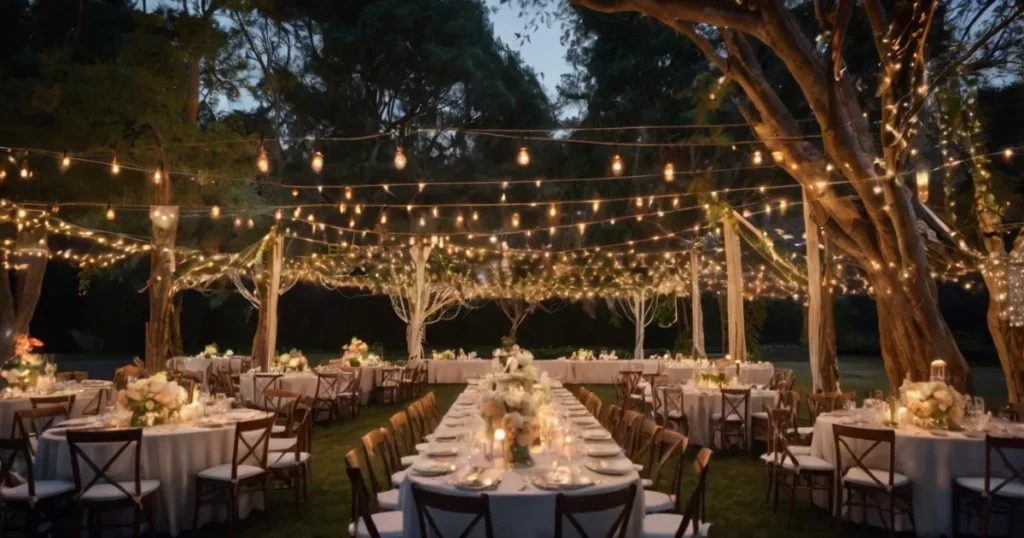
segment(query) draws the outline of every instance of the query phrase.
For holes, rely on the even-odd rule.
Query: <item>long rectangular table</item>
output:
[[[552,378],[566,383],[579,384],[613,384],[621,370],[635,370],[650,374],[657,373],[661,361],[655,359],[600,361],[573,361],[557,360],[536,360],[532,363],[539,373],[546,372]],[[474,360],[453,360],[449,361],[425,360],[428,370],[428,382],[432,384],[461,384],[492,372],[492,359],[476,359]],[[740,364],[739,375],[740,381],[747,384],[768,385],[774,372],[772,365],[767,363]],[[712,370],[712,367],[670,367],[663,369],[663,373],[668,376],[673,383],[684,383],[692,378],[696,370]]]

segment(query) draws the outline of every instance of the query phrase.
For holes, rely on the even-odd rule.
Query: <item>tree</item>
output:
[[[876,134],[870,129],[869,114],[856,88],[854,76],[874,73],[851,73],[844,56],[844,47],[856,3],[850,0],[829,3],[815,2],[818,35],[828,35],[821,55],[798,21],[794,11],[808,6],[804,2],[789,8],[780,0],[738,4],[697,0],[571,0],[576,5],[603,12],[639,12],[656,19],[691,39],[722,74],[739,86],[746,98],[735,102],[758,137],[773,152],[780,152],[787,172],[814,195],[810,198],[815,222],[826,230],[831,240],[865,270],[876,294],[883,358],[893,388],[904,378],[927,379],[930,362],[939,356],[947,361],[955,387],[969,391],[972,385],[967,365],[939,311],[936,287],[930,272],[925,245],[917,230],[911,193],[899,178],[903,176],[922,107],[937,81],[928,79],[926,47],[938,3],[934,0],[901,0],[888,12],[879,0],[867,0],[862,4],[883,70],[878,74],[879,118],[882,128]],[[822,133],[820,148],[806,141],[792,110],[779,96],[764,71],[752,38],[769,50],[795,80]]]
[[[514,339],[518,329],[528,316],[539,310],[550,313],[560,308],[565,303],[561,301],[557,301],[553,308],[545,305],[543,301],[529,301],[519,298],[501,298],[496,300],[499,307],[511,323],[511,326],[508,335]]]

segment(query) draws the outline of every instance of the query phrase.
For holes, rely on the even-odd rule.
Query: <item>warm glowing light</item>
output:
[[[240,217],[236,217],[233,222],[233,227],[236,229],[240,228],[242,224],[242,219],[241,221]]]
[[[418,223],[420,227],[424,227],[426,223],[425,218],[421,216],[419,219]]]
[[[598,212],[600,208],[600,201],[595,199],[592,203],[592,208],[594,213]]]
[[[621,157],[618,153],[615,153],[612,158],[611,163],[611,170],[613,174],[617,176],[622,174],[624,169],[624,165],[623,161]]]
[[[554,218],[557,214],[557,210],[556,206],[552,204],[549,209],[549,215]]]
[[[62,171],[66,171],[70,166],[71,164],[71,160],[66,151],[62,158],[60,165]]]
[[[916,171],[916,183],[918,196],[920,203],[926,203],[929,196],[929,174],[928,170],[924,168],[921,168]]]
[[[407,160],[401,147],[397,147],[394,159],[394,165],[397,170],[403,170],[407,164]]]
[[[664,179],[666,182],[670,182],[674,181],[675,177],[675,171],[673,163],[669,162],[665,164],[663,172]]]
[[[433,217],[437,218],[439,215],[439,211],[438,207],[434,206],[431,211]]]
[[[113,208],[108,204],[106,211],[105,216],[108,221],[113,221],[115,218],[115,212]]]
[[[643,207],[643,201],[642,197],[637,197],[635,200],[635,204],[638,209]]]
[[[322,171],[324,164],[324,159],[323,154],[319,151],[315,151],[312,157],[311,164],[311,168],[315,173],[319,173]]]
[[[752,159],[752,163],[755,165],[761,165],[763,162],[763,157],[761,152],[756,150],[753,154]]]
[[[219,206],[215,205],[210,209],[210,214],[211,218],[215,219],[219,218],[221,214],[221,210]]]
[[[20,171],[20,177],[23,179],[28,179],[30,175],[30,171],[27,165],[27,163],[23,163],[21,168]]]
[[[269,159],[266,154],[263,148],[260,147],[256,163],[257,167],[260,172],[265,174],[269,171],[270,165]]]
[[[456,220],[458,224],[463,224],[464,220],[464,218],[462,214],[460,212],[457,216]]]
[[[343,203],[339,204],[339,212],[343,214],[346,213],[347,209],[347,204]]]
[[[111,175],[116,176],[120,175],[121,168],[118,162],[116,157],[114,157],[111,162],[110,171]]]
[[[387,224],[387,216],[385,212],[383,212],[381,213],[380,222],[382,224]]]
[[[473,221],[477,221],[479,220],[479,216],[477,211],[474,211],[472,214],[472,219]]]
[[[158,169],[154,171],[152,178],[154,185],[159,185],[162,183],[163,179],[163,175],[162,170]]]
[[[518,165],[524,167],[530,165],[530,155],[527,146],[522,146],[519,150],[516,157],[516,161]]]
[[[1014,153],[1012,149],[1011,148],[1007,148],[1003,151],[1003,155],[1005,159],[1010,159],[1013,157]]]
[[[345,196],[346,200],[351,200],[353,195],[352,193],[352,189],[350,188],[346,188],[345,192]]]
[[[520,217],[518,213],[514,213],[511,218],[511,223],[514,228],[518,228],[520,224]]]
[[[274,217],[276,221],[280,221],[282,219],[283,215],[281,210],[277,209],[274,214]]]
[[[785,154],[781,151],[774,151],[772,153],[771,152],[773,160],[777,163],[782,163],[785,159]]]

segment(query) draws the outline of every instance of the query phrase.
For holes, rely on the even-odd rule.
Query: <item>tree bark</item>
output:
[[[0,333],[0,357],[6,358],[12,356],[14,339],[19,334],[28,334],[32,318],[40,296],[48,258],[47,235],[45,226],[31,227],[18,232],[16,242],[17,254],[9,257],[4,253],[0,253],[3,262],[12,266],[15,275],[13,280],[9,268],[0,269],[0,325],[3,329]]]
[[[171,308],[169,314],[170,318],[168,322],[169,340],[169,352],[172,357],[184,356],[183,343],[183,337],[181,329],[181,316],[183,305],[183,296],[181,291],[174,292]]]
[[[828,277],[832,273],[833,269],[831,250],[827,237],[823,237],[822,243],[825,247],[822,253],[823,280],[821,290],[821,307],[818,346],[818,365],[821,387],[824,392],[835,392],[839,390],[839,374],[836,341],[834,309],[834,292]]]
[[[269,246],[262,255],[261,266],[255,273],[258,277],[255,283],[259,305],[257,327],[253,341],[251,358],[254,364],[260,367],[263,371],[267,371],[271,358],[276,351],[278,301],[280,294],[280,282],[284,250],[284,237],[274,233],[266,240]]]
[[[146,325],[146,367],[148,371],[153,372],[164,370],[169,354],[169,324],[172,305],[175,264],[175,256],[174,252],[177,226],[177,217],[167,223],[153,219],[152,229],[153,245],[151,253],[151,270],[148,282],[149,296],[149,319]],[[169,210],[168,206],[153,206]],[[177,216],[177,207],[172,209]],[[165,184],[169,183],[169,177]]]

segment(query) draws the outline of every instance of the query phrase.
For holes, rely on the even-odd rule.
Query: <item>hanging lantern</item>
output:
[[[398,147],[395,154],[394,159],[394,165],[397,170],[403,170],[407,164],[407,160],[401,147]]]
[[[115,212],[113,208],[110,204],[108,204],[106,210],[105,216],[108,221],[113,221],[115,218]]]
[[[270,166],[269,158],[267,156],[261,143],[261,145],[258,151],[258,155],[256,163],[259,171],[264,174],[268,173]]]
[[[522,146],[519,150],[516,157],[516,161],[519,166],[524,167],[530,165],[530,155],[527,146]]]
[[[673,163],[667,162],[664,167],[663,172],[665,182],[673,182],[675,178],[675,171]]]
[[[918,198],[921,203],[926,203],[929,196],[929,171],[925,168],[921,167],[916,172],[916,182]]]
[[[311,164],[311,168],[315,173],[319,173],[322,171],[324,164],[324,159],[323,154],[319,151],[315,151],[312,157]]]
[[[620,176],[623,172],[624,168],[624,164],[622,158],[617,152],[613,154],[611,162],[611,170],[614,176]]]

